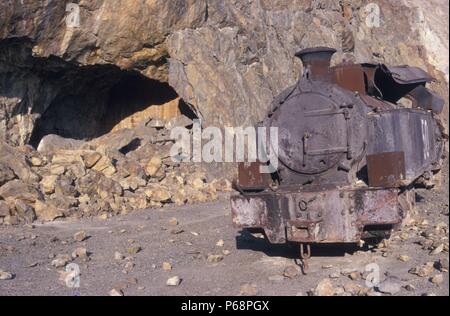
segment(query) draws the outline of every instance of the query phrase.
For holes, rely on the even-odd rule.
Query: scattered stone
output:
[[[119,252],[115,252],[114,257],[115,260],[117,261],[121,261],[125,259],[125,256]]]
[[[94,151],[90,152],[87,152],[81,155],[81,157],[83,161],[86,168],[90,169],[94,167],[99,161],[102,157],[103,156],[99,153]]]
[[[171,286],[175,287],[180,285],[182,280],[178,276],[174,276],[174,277],[168,279],[166,283],[167,286]]]
[[[435,268],[441,272],[445,272],[445,273],[449,272],[449,260],[447,256],[446,258],[442,258],[438,261],[435,264]]]
[[[14,278],[14,274],[10,273],[12,272],[8,272],[1,270],[0,271],[0,279],[1,281],[12,280]]]
[[[256,284],[245,284],[241,286],[240,291],[240,295],[245,296],[256,296],[258,293],[258,289]]]
[[[270,279],[268,280],[274,283],[280,283],[284,281],[285,277],[281,275],[273,275],[275,276],[271,276],[267,279]]]
[[[339,279],[341,275],[338,273],[333,273],[328,277],[331,279]]]
[[[410,261],[410,257],[406,255],[400,255],[398,258],[399,261],[404,262],[405,262],[405,263]]]
[[[171,271],[173,269],[172,264],[168,262],[164,262],[162,266],[163,270],[166,271]]]
[[[86,248],[77,248],[72,254],[72,258],[75,259],[77,258],[86,259],[88,258],[88,252]]]
[[[348,276],[351,280],[356,281],[361,279],[362,275],[360,272],[356,271],[355,272],[351,272]]]
[[[443,244],[441,244],[435,248],[431,253],[431,255],[435,255],[433,256],[441,254],[444,250],[445,245]]]
[[[228,256],[231,254],[231,251],[227,250],[224,250],[222,251],[223,255]]]
[[[443,283],[444,281],[444,276],[441,274],[439,274],[435,276],[430,279],[430,281],[434,284],[439,285]]]
[[[109,296],[116,297],[123,297],[124,295],[123,291],[119,289],[120,290],[116,289],[113,289],[109,292]]]
[[[327,297],[334,296],[335,294],[335,290],[333,284],[331,280],[327,278],[323,280],[319,283],[314,291],[314,295],[316,296]]]
[[[216,244],[217,247],[224,247],[224,240],[219,240]]]
[[[3,217],[10,216],[10,208],[7,202],[5,201],[0,200],[0,218]]]
[[[125,267],[124,267],[126,272],[128,273],[132,271],[134,269],[135,265],[134,263],[130,261],[131,262],[127,262],[125,265]]]
[[[80,242],[81,242],[85,241],[88,237],[85,231],[80,231],[76,233],[75,233],[73,237],[75,241]]]
[[[216,264],[224,260],[224,256],[222,255],[209,255],[207,258],[207,263],[210,264]]]
[[[420,277],[428,277],[435,271],[434,266],[434,262],[430,262],[426,264],[425,265],[419,266],[410,270],[409,273],[412,274],[416,275]]]
[[[177,226],[179,223],[177,219],[175,218],[171,218],[169,221],[169,225],[172,226]]]
[[[299,276],[301,271],[300,270],[298,266],[296,266],[290,265],[284,269],[283,276],[290,279],[293,279]]]
[[[36,215],[35,211],[32,207],[21,200],[16,200],[14,204],[15,204],[15,206],[16,214],[27,223],[32,223],[35,219],[36,221]]]
[[[409,292],[414,292],[416,291],[416,287],[414,285],[410,284],[409,284],[404,287],[406,291],[407,290]]]
[[[68,255],[58,255],[51,263],[52,266],[56,268],[60,268],[64,267],[71,261],[71,257]]]
[[[127,248],[127,253],[134,255],[132,254],[137,254],[142,251],[142,247],[138,246],[134,246]]]
[[[345,292],[350,294],[354,296],[359,295],[360,295],[361,291],[362,291],[362,287],[359,285],[353,282],[349,282],[345,284],[344,287]]]
[[[145,169],[146,172],[149,177],[153,177],[157,175],[158,171],[162,168],[162,161],[160,157],[155,156],[150,160]]]
[[[64,214],[62,210],[60,210],[52,204],[43,202],[39,200],[38,199],[35,203],[35,207],[34,207],[37,217],[42,220],[51,222],[59,218],[64,217]]]
[[[136,285],[138,284],[138,280],[135,278],[131,277],[127,279],[127,283],[131,284],[132,285]]]
[[[387,280],[378,285],[378,290],[379,292],[385,294],[393,295],[398,294],[401,290],[402,286],[398,283],[390,280]]]

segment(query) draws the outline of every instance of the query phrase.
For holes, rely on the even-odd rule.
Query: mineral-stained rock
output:
[[[33,186],[24,182],[20,180],[13,180],[3,185],[0,189],[0,196],[4,199],[18,199],[22,200],[27,203],[31,204],[38,200],[42,200],[43,196],[41,192]]]

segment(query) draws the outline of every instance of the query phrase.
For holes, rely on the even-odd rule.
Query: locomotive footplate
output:
[[[269,191],[235,196],[231,199],[233,221],[235,228],[262,228],[270,242],[274,244],[282,244],[290,241],[308,244],[313,243],[356,243],[365,238],[366,234],[373,231],[390,232],[403,221],[405,215],[399,205],[399,189],[354,188],[337,189],[313,191],[306,192],[280,189],[276,192]]]

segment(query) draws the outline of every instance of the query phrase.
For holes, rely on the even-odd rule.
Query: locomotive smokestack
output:
[[[300,51],[295,56],[301,59],[304,66],[305,71],[308,75],[310,79],[314,80],[327,81],[331,81],[331,75],[330,71],[331,61],[332,56],[337,52],[335,49],[326,47],[318,47],[316,48],[311,48]]]

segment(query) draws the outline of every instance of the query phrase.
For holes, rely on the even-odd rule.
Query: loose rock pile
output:
[[[112,215],[125,214],[137,209],[158,208],[168,205],[182,205],[217,200],[218,192],[230,190],[231,186],[227,180],[208,179],[205,173],[199,170],[198,165],[174,163],[170,155],[170,150],[174,142],[168,136],[168,130],[158,127],[143,126],[138,128],[121,130],[87,142],[61,138],[55,135],[50,135],[43,138],[37,151],[29,146],[14,148],[2,142],[0,146],[0,223],[7,224],[31,223],[36,220],[49,221],[64,217],[85,217],[100,216],[105,219]]]

